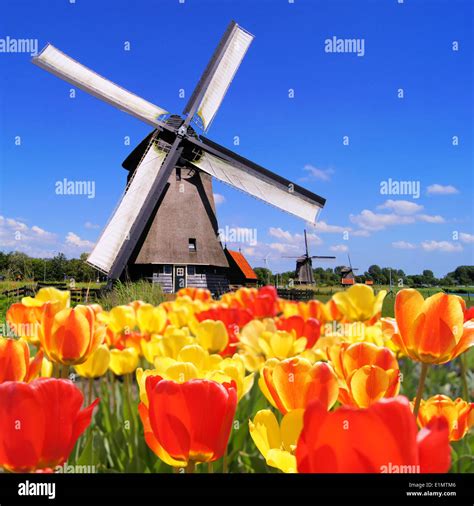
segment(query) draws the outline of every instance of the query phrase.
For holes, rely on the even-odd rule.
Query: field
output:
[[[278,423],[282,423],[284,411],[280,413],[269,395],[275,395],[262,386],[262,367],[267,367],[265,359],[309,361],[315,364],[328,359],[323,348],[313,347],[304,351],[284,347],[285,351],[273,351],[259,338],[261,349],[257,352],[245,343],[246,324],[228,322],[226,316],[206,312],[214,303],[206,297],[210,294],[187,292],[159,306],[165,298],[161,292],[147,283],[121,286],[99,302],[106,311],[99,313],[98,320],[109,329],[105,346],[109,359],[104,370],[90,377],[78,367],[57,363],[49,375],[71,379],[84,396],[86,406],[96,398],[101,398],[90,426],[78,440],[66,464],[74,468],[89,466],[95,472],[132,472],[147,473],[194,472],[273,473],[294,468],[266,456],[249,430],[256,424],[256,414],[271,409]],[[141,409],[145,393],[140,371],[155,368],[163,378],[175,379],[175,369],[188,378],[226,378],[235,380],[241,398],[237,404],[226,451],[214,461],[195,466],[194,460],[185,464],[169,464],[167,459],[159,458],[144,435],[150,428],[146,426]],[[422,394],[423,400],[441,394],[453,399],[460,397],[468,401],[474,393],[474,350],[472,349],[441,365],[434,364],[427,368],[417,361],[398,353],[400,393],[413,401],[419,394],[419,378],[426,373]],[[299,305],[273,302],[271,307],[267,304],[269,299],[255,291],[224,295],[225,300],[252,314],[252,319],[270,318],[280,325],[295,307],[306,308],[305,302]],[[459,440],[451,442],[451,464],[449,468],[452,472],[474,472],[474,437],[468,434]],[[162,348],[162,342],[170,342],[171,348],[183,339],[182,331],[189,327],[192,331],[185,341],[200,349],[199,353],[215,356],[219,370],[202,366],[202,359],[188,358],[189,362],[180,362],[181,352]],[[325,304],[342,289],[319,287],[314,298]],[[396,293],[389,293],[383,301],[382,316],[392,317]],[[5,311],[17,299],[13,298],[0,300],[0,320],[5,330]],[[140,304],[125,305],[135,300],[148,301],[147,311],[153,317],[144,322]],[[240,356],[236,358],[224,351],[233,338]],[[336,319],[358,323],[354,316],[342,312]],[[441,290],[429,288],[418,290],[426,298]],[[373,321],[368,328],[376,328],[379,316],[374,301]],[[285,446],[285,461],[297,462],[293,453]],[[0,290],[15,288],[15,284],[2,282]],[[467,294],[463,298],[469,308],[474,303]],[[373,338],[367,336],[364,340],[387,346]],[[349,342],[361,344],[359,339],[351,337]],[[375,294],[386,287],[374,287]],[[327,313],[321,312],[321,318],[328,318]],[[224,331],[221,321],[227,321]],[[263,306],[257,302],[262,296]],[[323,311],[321,304],[315,309]],[[33,353],[36,346],[29,346]],[[165,338],[168,331],[172,337]],[[189,299],[188,293],[196,298]]]

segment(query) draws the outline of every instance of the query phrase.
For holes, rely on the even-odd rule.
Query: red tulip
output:
[[[464,310],[464,322],[474,319],[474,306],[471,307]]]
[[[328,412],[317,400],[311,403],[305,411],[303,429],[297,444],[296,455],[299,472],[312,473],[446,473],[450,466],[450,449],[448,437],[448,425],[444,417],[434,417],[425,428],[418,432],[408,399],[400,396],[395,398],[383,399],[366,409],[358,409],[344,406],[332,412]]]
[[[99,401],[98,399],[88,407],[82,410],[83,396],[80,390],[69,380],[42,378],[29,383],[17,382],[7,382],[0,384],[0,466],[9,471],[20,472],[29,472],[54,468],[64,463],[71,453],[78,438],[90,424],[93,409]]]
[[[287,318],[281,318],[276,321],[277,330],[283,330],[289,332],[294,331],[297,338],[306,337],[307,341],[306,349],[312,348],[320,336],[321,328],[320,322],[315,318],[309,318],[306,320],[302,317],[298,315],[294,315]]]
[[[223,456],[227,445],[237,404],[236,384],[222,383],[198,379],[180,383],[164,380],[159,376],[149,376],[146,381],[148,408],[144,403],[140,403],[139,410],[145,429],[146,440],[151,449],[161,457],[164,450],[169,457],[178,463],[212,462]]]

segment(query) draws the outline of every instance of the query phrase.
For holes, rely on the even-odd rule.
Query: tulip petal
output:
[[[417,436],[417,440],[419,451],[419,458],[420,472],[425,473],[445,473],[449,470],[451,462],[451,452],[448,436],[449,430],[447,420],[443,417],[435,417],[430,421],[428,425],[419,432]]]

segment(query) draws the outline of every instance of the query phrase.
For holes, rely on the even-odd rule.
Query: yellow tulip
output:
[[[218,320],[206,320],[197,324],[195,331],[197,341],[200,345],[211,353],[217,353],[223,351],[226,347],[228,343],[228,335],[227,330],[223,322]]]
[[[193,344],[185,346],[181,349],[176,358],[166,357],[156,357],[154,361],[155,368],[152,372],[147,371],[137,370],[137,379],[139,383],[143,383],[140,388],[142,390],[145,386],[145,380],[148,375],[158,375],[165,379],[174,381],[181,383],[195,378],[208,379],[221,383],[230,383],[234,381],[237,389],[237,393],[239,401],[250,390],[253,384],[254,374],[245,375],[246,371],[243,358],[237,354],[230,358],[223,359],[219,354],[211,354],[199,345]]]
[[[248,371],[254,372],[260,369],[267,359],[274,358],[283,359],[292,357],[298,355],[304,351],[306,346],[307,341],[305,337],[297,338],[295,334],[284,331],[277,331],[273,319],[267,319],[263,321],[254,320],[244,326],[239,336],[239,342],[238,350],[242,357]]]
[[[385,299],[386,290],[381,290],[376,296],[371,286],[361,284],[356,284],[344,291],[338,292],[333,295],[332,299],[335,303],[338,309],[347,321],[351,322],[358,321],[374,323],[380,318],[384,297]]]
[[[277,331],[273,333],[269,332],[264,332],[258,342],[260,347],[267,359],[272,358],[283,359],[295,356],[304,351],[307,341],[305,337],[298,338],[292,333],[284,331]]]
[[[164,335],[152,335],[149,341],[141,340],[141,344],[142,352],[148,362],[153,363],[155,358],[161,356],[174,358],[176,359],[181,349],[185,346],[192,344],[194,340],[186,327],[179,329],[173,326],[168,326],[165,331]]]
[[[115,334],[119,334],[121,333],[128,334],[132,332],[136,325],[136,320],[135,309],[129,305],[120,305],[113,308],[107,313],[104,312],[100,314],[99,318],[106,322],[111,331]]]
[[[139,360],[139,356],[135,349],[130,347],[122,350],[116,349],[110,350],[110,360],[109,367],[115,375],[123,375],[131,373],[135,371],[138,365]]]
[[[75,366],[76,372],[81,376],[87,378],[96,378],[102,376],[106,373],[110,363],[110,352],[106,344],[101,344],[97,349],[88,359],[87,361],[82,364]]]
[[[246,376],[245,373],[246,372],[244,360],[240,354],[234,354],[232,358],[226,358],[215,364],[215,369],[208,372],[206,376],[207,378],[221,383],[233,381],[235,382],[237,389],[238,401],[249,392],[253,385],[254,381],[254,372]]]
[[[253,420],[249,420],[249,428],[250,434],[256,446],[265,459],[268,466],[277,468],[286,473],[297,473],[297,463],[294,454],[299,436],[303,427],[303,419],[304,409],[297,409],[287,413],[279,425],[274,413],[270,410],[266,409],[257,412]]]
[[[46,357],[43,357],[40,374],[40,377],[44,377],[48,378],[52,376],[53,372],[53,363],[49,361]]]
[[[58,310],[66,308],[70,306],[70,291],[62,291],[57,289],[53,287],[47,287],[45,288],[41,288],[38,292],[34,297],[23,297],[22,302],[25,306],[34,307],[38,307],[48,302],[52,303],[56,303],[58,306]]]
[[[141,333],[145,335],[160,334],[162,333],[166,326],[167,320],[167,313],[163,306],[154,306],[151,304],[144,304],[137,308],[136,317],[137,323]]]

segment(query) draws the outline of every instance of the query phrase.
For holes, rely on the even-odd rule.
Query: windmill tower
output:
[[[191,123],[203,133],[207,131],[254,37],[235,23],[231,22],[216,49],[181,116],[168,114],[165,110],[118,86],[79,63],[49,44],[32,60],[35,64],[102,100],[140,119],[155,128],[124,161],[123,166],[129,171],[127,188],[89,256],[87,262],[107,275],[108,279],[151,277],[163,285],[164,291],[171,292],[186,286],[208,287],[213,292],[225,291],[228,284],[229,264],[219,239],[212,185],[213,177],[313,224],[325,203],[325,199],[231,151],[196,132]]]
[[[287,258],[296,258],[295,280],[299,284],[307,284],[311,285],[315,284],[315,283],[312,265],[312,259],[335,259],[335,256],[324,256],[316,255],[310,256],[309,251],[306,229],[304,231],[305,252],[303,255],[296,257],[284,257]]]
[[[358,271],[358,268],[353,268],[351,263],[350,256],[348,253],[348,258],[349,266],[346,266],[341,269],[341,284],[344,285],[351,285],[355,284],[355,278],[354,271]]]

